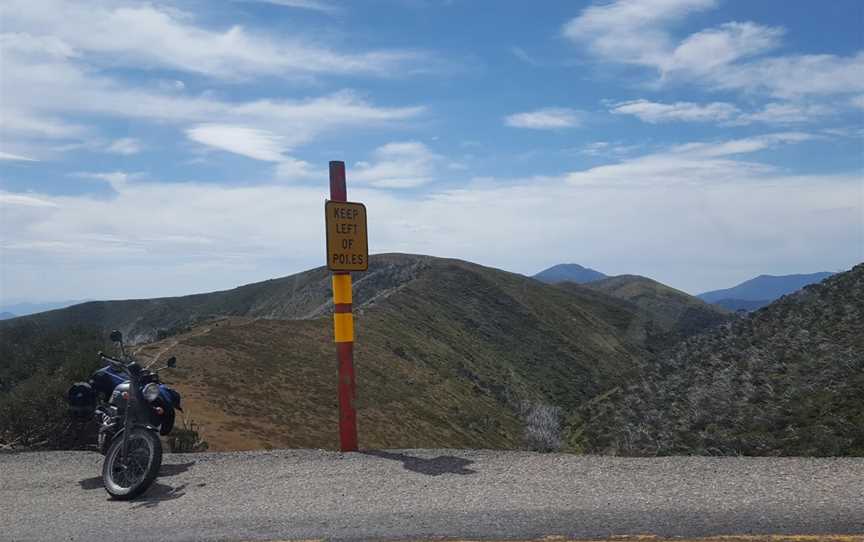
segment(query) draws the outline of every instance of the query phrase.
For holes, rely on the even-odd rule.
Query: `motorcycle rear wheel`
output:
[[[162,449],[161,442],[155,432],[142,428],[134,428],[128,436],[128,453],[126,458],[121,458],[123,435],[118,435],[113,441],[109,447],[104,460],[102,476],[105,488],[111,497],[118,500],[131,500],[146,491],[153,482],[158,474],[162,460]]]

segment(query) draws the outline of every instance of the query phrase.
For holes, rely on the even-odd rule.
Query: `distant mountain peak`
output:
[[[561,263],[548,268],[534,275],[533,278],[549,284],[564,282],[572,282],[582,284],[604,279],[608,276],[593,269],[574,263]]]
[[[774,275],[762,274],[730,288],[711,291],[700,294],[696,296],[707,302],[723,306],[731,310],[754,310],[768,304],[781,297],[792,293],[810,284],[818,283],[834,274],[830,272],[820,272],[808,274]]]

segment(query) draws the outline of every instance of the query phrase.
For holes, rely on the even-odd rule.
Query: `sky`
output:
[[[328,194],[327,161],[342,160],[347,164],[348,198],[367,205],[370,252],[406,252],[458,258],[527,275],[561,262],[578,263],[610,274],[639,273],[691,293],[731,286],[756,275],[840,271],[864,260],[864,4],[858,0],[822,2],[702,0],[524,1],[440,0],[189,0],[141,2],[3,0],[0,15],[0,302],[154,297],[211,291],[298,272],[325,264],[323,203]]]

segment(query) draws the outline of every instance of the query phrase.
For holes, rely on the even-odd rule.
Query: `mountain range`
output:
[[[417,446],[518,447],[522,436],[519,417],[524,404],[551,404],[569,410],[633,375],[645,358],[672,341],[678,321],[667,313],[674,300],[664,301],[662,312],[644,300],[652,294],[648,288],[637,302],[575,284],[549,285],[523,276],[458,260],[399,254],[373,255],[369,272],[354,275],[358,375],[361,379],[361,417],[367,446]],[[119,328],[144,356],[171,351],[182,363],[169,379],[186,397],[196,420],[210,427],[207,438],[218,450],[273,446],[332,447],[335,436],[329,429],[336,415],[333,389],[332,297],[329,271],[319,268],[222,292],[172,298],[91,302],[0,323],[0,388],[12,396],[27,390],[31,407],[42,389],[56,392],[86,370],[78,361],[106,345],[96,343],[112,328]],[[684,293],[682,302],[716,310]],[[25,419],[25,414],[8,412],[9,419]]]
[[[730,288],[705,292],[697,296],[704,301],[721,306],[729,310],[735,311],[739,310],[752,311],[767,305],[785,295],[790,294],[808,285],[820,282],[833,274],[829,272],[819,272],[810,274],[797,274],[777,276],[771,275],[761,275]]]
[[[565,435],[565,450],[652,454],[644,447],[620,445],[622,432],[634,422],[632,418],[608,416],[621,404],[621,412],[639,412],[622,402],[624,397],[640,397],[637,385],[667,376],[668,357],[684,344],[723,344],[724,330],[748,320],[645,277],[626,275],[579,284],[569,281],[553,284],[460,260],[401,254],[384,254],[371,257],[369,272],[354,274],[359,421],[362,447],[469,447],[514,448],[522,446],[526,409],[543,406],[561,413],[558,429]],[[39,442],[63,425],[64,408],[59,398],[71,380],[83,378],[94,368],[96,350],[108,350],[105,338],[109,329],[121,328],[142,359],[177,355],[180,368],[162,375],[183,394],[188,414],[204,427],[204,436],[215,450],[254,449],[273,447],[336,447],[336,402],[330,273],[323,267],[289,276],[213,293],[161,299],[89,302],[63,309],[0,322],[0,441]],[[694,357],[674,368],[679,379],[714,361]],[[652,416],[680,417],[680,407],[653,405]],[[774,454],[783,445],[750,449]],[[773,314],[760,327],[777,330]],[[744,438],[733,430],[716,438]],[[803,419],[812,414],[803,406],[795,414]],[[656,448],[655,453],[673,453],[678,447]],[[714,447],[724,453],[734,453],[734,446]],[[692,453],[715,453],[694,445]],[[597,419],[609,422],[601,432]],[[68,442],[52,441],[53,446],[69,446]],[[686,387],[669,387],[684,395]],[[836,290],[853,288],[845,281]]]

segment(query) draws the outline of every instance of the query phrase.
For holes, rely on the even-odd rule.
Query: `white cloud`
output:
[[[142,149],[142,145],[137,139],[131,138],[122,138],[113,141],[106,147],[105,151],[114,154],[126,155],[126,156],[139,153]]]
[[[612,3],[594,5],[584,9],[580,15],[567,23],[563,29],[564,35],[571,40],[584,45],[594,54],[606,60],[655,67],[665,66],[669,61],[672,43],[664,27],[683,19],[691,13],[707,10],[717,5],[715,0],[620,0]]]
[[[767,104],[759,111],[741,115],[735,122],[737,124],[745,124],[753,122],[760,122],[772,124],[788,124],[812,122],[820,119],[834,112],[833,108],[825,105],[817,104],[805,104],[789,102],[776,102]]]
[[[834,112],[833,108],[820,104],[806,104],[795,102],[769,102],[760,110],[749,112],[742,111],[734,105],[726,102],[715,102],[702,104],[690,102],[661,103],[640,99],[614,104],[610,110],[614,114],[624,114],[633,115],[647,123],[682,122],[712,122],[724,125],[743,125],[757,122],[769,124],[789,124],[811,122],[822,118]]]
[[[244,126],[217,124],[202,124],[186,131],[188,138],[200,143],[258,160],[277,162],[284,160],[285,146],[280,136],[268,131]]]
[[[627,159],[617,163],[570,173],[566,178],[569,183],[580,186],[595,185],[624,186],[669,186],[679,184],[709,186],[714,184],[737,183],[746,178],[765,177],[776,173],[773,167],[760,163],[730,158],[738,155],[752,153],[786,144],[792,144],[814,139],[812,135],[796,132],[784,132],[739,139],[715,142],[695,142],[674,146],[664,151]]]
[[[833,55],[796,55],[761,59],[754,62],[730,65],[712,75],[711,84],[717,88],[752,91],[762,91],[781,98],[798,98],[806,96],[823,96],[864,91],[864,52],[860,52],[852,56],[844,57]]]
[[[434,153],[424,144],[416,141],[392,142],[377,148],[373,154],[375,162],[358,162],[348,176],[352,180],[380,188],[410,188],[420,186],[432,181],[439,163],[444,159],[440,156]]]
[[[336,14],[342,12],[342,8],[329,2],[325,2],[321,0],[240,0],[243,1],[261,3],[265,3],[279,6],[317,11],[329,14]]]
[[[308,36],[268,36],[258,30],[249,31],[239,25],[217,30],[194,25],[194,16],[176,9],[145,3],[123,1],[113,4],[90,0],[67,2],[59,0],[6,0],[3,10],[4,27],[37,36],[50,36],[52,50],[65,55],[86,54],[91,59],[112,65],[122,62],[148,67],[170,68],[212,76],[232,78],[256,75],[276,75],[292,77],[303,74],[371,74],[381,76],[420,70],[424,55],[416,52],[392,50],[342,53],[316,43]]]
[[[35,159],[15,154],[0,151],[0,160],[19,161],[36,161]]]
[[[850,103],[853,107],[864,110],[864,94],[860,94],[862,95],[854,96],[850,101]]]
[[[778,46],[784,29],[766,27],[750,22],[739,23],[733,22],[721,25],[716,28],[708,29],[692,34],[676,46],[667,64],[657,66],[667,72],[678,70],[701,75],[711,74],[714,70],[745,58],[765,52]]]
[[[276,165],[276,177],[280,180],[294,181],[312,179],[316,178],[323,179],[327,179],[327,172],[322,168],[318,168],[306,161],[297,159],[290,157],[286,157]]]
[[[657,123],[676,121],[697,122],[709,122],[726,121],[736,116],[739,112],[738,108],[731,104],[722,102],[716,102],[705,104],[700,104],[689,102],[678,102],[670,104],[664,104],[641,99],[616,104],[610,111],[615,114],[622,114],[635,115],[644,122]]]
[[[630,153],[639,148],[641,145],[626,145],[619,143],[604,141],[596,141],[583,146],[582,148],[578,149],[578,153],[590,156],[608,156],[619,157]]]
[[[784,29],[764,26],[751,22],[731,22],[697,32],[680,39],[673,36],[671,30],[674,25],[693,13],[713,8],[718,4],[713,0],[618,0],[610,3],[588,7],[578,16],[564,25],[563,34],[573,42],[586,47],[589,52],[603,61],[642,66],[656,70],[662,82],[678,80],[703,84],[712,88],[762,92],[782,98],[839,94],[864,91],[864,52],[847,57],[833,55],[795,55],[755,58],[772,50],[780,44]]]
[[[220,119],[219,124],[238,126],[271,133],[287,147],[293,147],[310,141],[325,132],[348,127],[369,129],[416,118],[426,110],[419,106],[389,108],[376,106],[352,91],[346,90],[306,99],[263,99],[241,102],[220,100],[208,95],[193,95],[176,88],[169,91],[133,87],[115,79],[97,75],[73,60],[46,53],[41,42],[26,45],[26,41],[18,43],[19,48],[38,51],[24,56],[3,50],[4,71],[16,76],[0,78],[0,93],[3,97],[4,127],[10,117],[16,127],[29,126],[32,132],[48,137],[55,116],[84,114],[135,119],[146,122],[167,122],[181,124],[209,124],[214,119]],[[81,131],[58,123],[56,136],[83,136]]]
[[[7,206],[43,207],[58,207],[58,204],[49,200],[23,194],[19,194],[4,192],[0,191],[0,205]]]
[[[533,111],[513,114],[506,117],[504,122],[507,126],[532,129],[561,129],[581,126],[581,121],[579,112],[575,110],[566,108],[556,108],[545,108]]]

